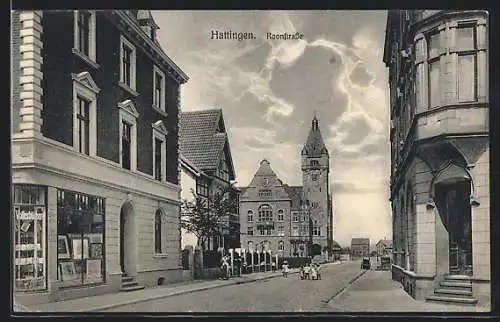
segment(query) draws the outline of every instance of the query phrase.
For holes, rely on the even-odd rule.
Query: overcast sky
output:
[[[300,152],[307,137],[314,111],[317,111],[321,130],[330,155],[332,191],[334,198],[334,238],[342,245],[349,245],[351,237],[369,237],[373,243],[384,237],[391,237],[391,219],[388,188],[390,168],[388,93],[387,71],[382,61],[386,16],[386,11],[155,11],[154,16],[159,27],[158,38],[167,55],[189,75],[190,79],[182,88],[181,105],[183,111],[222,107],[239,186],[249,183],[263,158],[267,158],[280,179],[291,185],[301,185]],[[211,30],[242,32],[254,32],[257,40],[211,40]],[[304,33],[304,40],[266,40],[266,32]]]

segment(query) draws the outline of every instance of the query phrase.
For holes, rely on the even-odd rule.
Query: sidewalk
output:
[[[410,295],[405,292],[400,283],[392,280],[390,271],[379,271],[369,270],[356,281],[328,303],[333,308],[340,311],[361,312],[488,312],[489,308],[473,306],[463,306],[447,304],[442,304],[415,300]]]
[[[145,301],[205,290],[232,285],[241,284],[278,277],[282,275],[280,270],[275,272],[269,272],[255,273],[232,278],[228,280],[222,280],[194,281],[184,282],[129,292],[120,292],[56,302],[48,303],[34,306],[26,307],[20,312],[94,312],[114,307],[127,305]],[[291,269],[290,274],[298,273],[298,269]]]

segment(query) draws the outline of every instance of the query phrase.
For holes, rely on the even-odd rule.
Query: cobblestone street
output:
[[[240,285],[234,285],[155,300],[103,310],[99,312],[242,312],[291,312],[310,311],[331,312],[336,310],[326,304],[330,299],[347,286],[349,282],[362,273],[359,261],[354,261],[335,265],[324,265],[322,272],[322,280],[300,280],[297,274],[290,275],[286,278],[281,277]]]

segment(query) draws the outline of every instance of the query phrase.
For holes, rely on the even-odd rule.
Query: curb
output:
[[[274,278],[283,276],[281,274],[277,274],[260,278],[244,280],[236,281],[232,281],[228,283],[224,284],[211,285],[190,290],[181,290],[166,294],[163,294],[146,298],[136,299],[118,303],[114,303],[98,307],[91,308],[87,308],[80,310],[74,312],[96,312],[107,309],[139,303],[143,302],[171,297],[179,295],[187,294],[212,289],[234,285],[237,285],[255,282]],[[289,272],[289,274],[297,274],[298,272]]]
[[[353,285],[356,281],[364,275],[369,270],[362,270],[362,271],[348,282],[346,286],[345,286],[339,291],[332,296],[323,303],[328,303],[339,297],[345,292],[347,291],[349,287]]]

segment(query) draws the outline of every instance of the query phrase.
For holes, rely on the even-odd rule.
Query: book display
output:
[[[104,257],[103,232],[104,231],[103,218],[104,204],[101,198],[85,195],[73,192],[58,190],[58,279],[63,287],[100,283],[103,282]]]
[[[46,215],[45,198],[45,188],[33,186],[16,186],[14,190],[14,203],[13,201],[15,244],[14,250],[15,280],[15,290],[34,290],[45,289],[47,284],[45,262],[46,257],[45,236]]]

